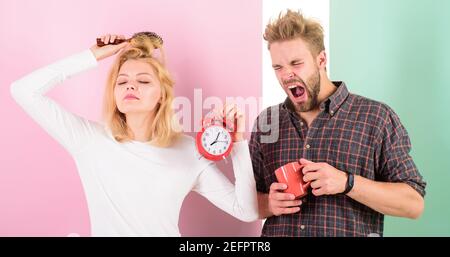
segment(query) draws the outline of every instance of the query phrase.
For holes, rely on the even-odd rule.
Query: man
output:
[[[419,173],[409,153],[411,146],[407,132],[392,109],[386,105],[360,96],[349,93],[344,82],[330,82],[326,72],[327,58],[323,41],[323,30],[320,23],[304,18],[301,13],[288,10],[286,14],[280,14],[279,18],[267,25],[264,38],[268,43],[274,71],[287,97],[284,103],[268,108],[257,119],[250,143],[250,147],[257,186],[260,217],[266,219],[261,236],[360,236],[383,235],[384,214],[417,219],[424,210],[425,182]],[[294,195],[282,192],[288,185],[277,183],[274,170],[292,161],[299,161],[303,166],[304,182],[311,182],[310,192],[302,199],[294,199]],[[265,142],[264,138],[269,133],[257,125],[265,122],[270,125],[278,124],[278,139],[271,142]]]

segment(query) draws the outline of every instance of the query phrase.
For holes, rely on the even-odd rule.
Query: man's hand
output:
[[[304,175],[302,179],[306,182],[311,181],[311,186],[313,195],[317,196],[326,195],[333,195],[341,193],[345,191],[347,180],[347,174],[344,172],[335,168],[327,163],[315,163],[308,160],[302,158],[300,161],[301,164],[305,165],[302,171]]]
[[[355,175],[354,179],[355,183],[353,189],[346,195],[354,200],[385,215],[405,217],[416,219],[422,214],[424,207],[424,199],[418,192],[409,185],[405,183],[393,182],[383,182],[370,180],[361,176]],[[347,179],[347,174],[337,169],[326,163],[314,163],[305,159],[301,159],[300,163],[306,165],[303,169],[304,177],[304,181],[311,181],[312,192],[315,196],[340,194],[345,190]]]
[[[295,196],[293,194],[287,193],[282,192],[281,190],[285,190],[287,187],[287,185],[282,183],[272,183],[270,187],[270,191],[268,197],[268,209],[271,215],[279,216],[283,214],[290,214],[295,213],[300,211],[300,206],[303,202],[300,200],[295,200]]]

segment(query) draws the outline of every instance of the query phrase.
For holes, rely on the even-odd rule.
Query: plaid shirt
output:
[[[350,94],[343,82],[333,82],[338,88],[335,93],[320,105],[321,111],[309,128],[306,124],[295,112],[289,98],[282,104],[268,108],[259,115],[249,144],[258,192],[268,193],[271,184],[277,181],[273,171],[285,164],[305,158],[314,162],[325,162],[338,169],[376,181],[407,183],[424,197],[426,184],[417,169],[409,153],[411,146],[407,132],[392,109],[386,105],[354,94]],[[317,197],[309,193],[304,197],[300,212],[293,214],[268,217],[263,227],[262,236],[367,236],[372,233],[383,234],[384,215],[342,194]],[[271,134],[278,135],[278,139],[271,142],[263,142]]]

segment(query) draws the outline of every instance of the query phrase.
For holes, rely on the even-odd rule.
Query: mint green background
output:
[[[446,0],[335,0],[330,2],[330,61],[331,79],[345,81],[352,92],[387,103],[396,111],[409,133],[413,147],[411,153],[421,173],[427,182],[424,213],[420,219],[414,220],[385,216],[385,236],[450,236],[450,106],[450,1]]]

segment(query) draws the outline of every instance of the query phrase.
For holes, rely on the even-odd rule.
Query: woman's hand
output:
[[[126,38],[122,35],[114,35],[106,34],[108,35],[101,36],[102,42],[106,44],[105,46],[100,47],[95,44],[90,49],[94,55],[97,60],[98,61],[99,61],[106,58],[116,54],[117,53],[122,49],[128,46],[130,42],[124,42],[120,44],[114,45],[108,45],[113,42],[114,42],[115,39],[124,39]]]
[[[226,126],[230,131],[233,142],[239,142],[244,140],[245,122],[245,115],[239,110],[235,104],[228,104],[222,108],[214,110],[213,113],[214,117],[218,120],[222,120],[226,117]]]

